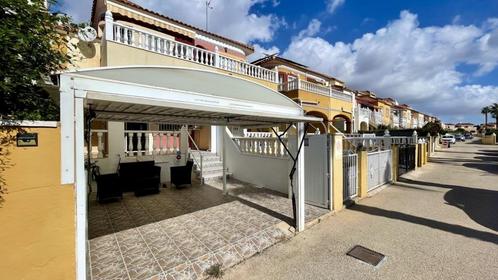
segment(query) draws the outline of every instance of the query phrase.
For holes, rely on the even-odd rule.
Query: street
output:
[[[470,143],[458,143],[449,149],[437,153],[426,166],[403,176],[395,185],[389,186],[374,196],[363,200],[351,208],[342,211],[291,239],[281,243],[227,271],[223,279],[496,279],[498,272],[498,146],[487,146]],[[361,245],[387,256],[376,268],[346,255],[354,245]]]

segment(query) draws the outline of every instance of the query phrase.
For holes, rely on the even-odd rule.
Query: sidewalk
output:
[[[498,148],[474,144],[458,143],[447,151],[438,153],[426,167],[405,175],[401,183],[386,188],[374,197],[363,200],[358,205],[343,211],[288,241],[279,244],[228,271],[223,279],[496,279],[498,270]],[[386,255],[386,259],[376,268],[344,255],[357,243]]]

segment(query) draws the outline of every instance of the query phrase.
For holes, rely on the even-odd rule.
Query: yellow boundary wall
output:
[[[9,154],[7,158],[9,163],[5,171],[0,175],[5,179],[8,191],[0,208],[0,273],[0,279],[75,279],[75,215],[74,192],[73,186],[60,186],[60,128],[44,128],[26,128],[26,132],[38,133],[38,147],[18,147],[14,144],[6,145],[1,147],[3,151],[8,150]],[[3,136],[6,130],[2,130]]]

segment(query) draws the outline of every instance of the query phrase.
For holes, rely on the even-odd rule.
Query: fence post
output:
[[[419,144],[417,143],[414,144],[415,148],[415,159],[414,162],[415,160],[414,168],[415,166],[414,170],[415,170],[418,168],[419,154]]]
[[[392,181],[393,183],[398,181],[399,175],[399,145],[395,144],[392,144],[391,146],[392,166]]]
[[[417,143],[416,145],[417,149],[416,156],[417,154],[416,159],[417,159],[416,164],[417,167],[422,167],[423,159],[423,144],[419,144]]]
[[[335,211],[340,211],[343,207],[343,188],[344,184],[343,171],[343,136],[340,134],[332,134],[331,153],[332,157],[330,161],[330,166],[329,175],[330,184],[331,191],[329,192],[332,197],[329,200],[331,204],[331,209]]]
[[[427,143],[428,142],[424,143],[424,163],[422,164],[426,165],[428,161],[428,148],[429,144]]]
[[[358,196],[359,198],[363,198],[367,196],[368,192],[368,152],[363,150],[358,152]]]

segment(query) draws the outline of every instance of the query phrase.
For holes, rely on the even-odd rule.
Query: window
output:
[[[125,125],[125,130],[148,130],[148,123],[140,123],[130,122],[126,122]]]
[[[168,124],[162,123],[160,124],[159,125],[159,131],[177,131],[181,130],[182,126],[183,125],[173,124]]]

